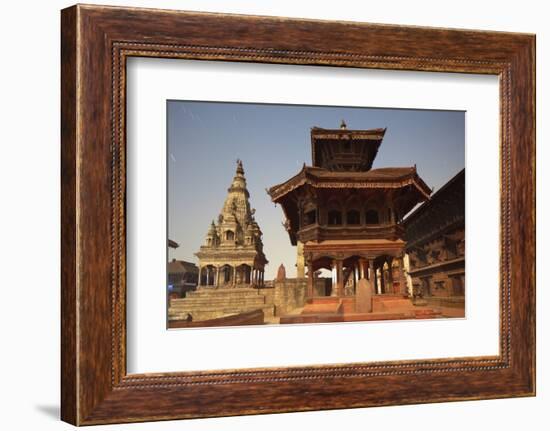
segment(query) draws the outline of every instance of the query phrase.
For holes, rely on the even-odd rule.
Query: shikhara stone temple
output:
[[[263,252],[262,233],[259,226],[254,217],[255,210],[250,207],[249,198],[242,161],[238,160],[236,172],[228,191],[225,202],[216,222],[212,221],[207,233],[204,244],[196,254],[199,260],[199,286],[262,286],[264,282],[264,268],[268,262]]]
[[[284,266],[280,264],[275,280],[264,280],[265,266],[268,262],[263,250],[262,233],[250,206],[242,162],[238,160],[236,172],[217,222],[212,221],[203,244],[198,252],[198,285],[195,290],[170,300],[169,327],[237,325],[271,323],[302,323],[405,319],[464,316],[464,169],[431,197],[432,191],[419,175],[415,166],[372,168],[387,129],[350,130],[343,120],[339,129],[311,128],[311,166],[304,165],[296,175],[266,190],[272,201],[282,209],[283,225],[291,245],[296,246],[296,277],[288,278]]]

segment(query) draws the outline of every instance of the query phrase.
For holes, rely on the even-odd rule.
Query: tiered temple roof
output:
[[[343,120],[339,129],[327,129],[316,127],[311,128],[311,137],[312,165],[333,171],[365,171],[370,170],[386,131],[386,129],[354,130],[348,130],[345,122]]]
[[[281,204],[286,218],[285,224],[292,243],[296,244],[302,230],[304,239],[312,235],[305,235],[303,215],[304,207],[317,208],[317,225],[323,217],[323,208],[326,210],[331,201],[339,201],[337,206],[344,209],[351,200],[356,208],[368,203],[377,207],[378,211],[390,211],[391,215],[380,214],[380,223],[397,222],[420,202],[429,198],[431,190],[418,174],[415,166],[407,167],[388,167],[371,169],[387,129],[380,128],[365,130],[349,130],[343,121],[340,129],[327,129],[316,127],[311,128],[312,166],[303,165],[302,169],[294,176],[284,182],[271,187],[268,192],[273,202]],[[356,229],[358,235],[364,237],[365,229]],[[388,235],[387,231],[378,230],[381,235]],[[353,233],[348,230],[347,235]]]

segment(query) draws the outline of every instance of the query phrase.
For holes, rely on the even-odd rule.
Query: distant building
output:
[[[174,259],[168,263],[168,282],[170,294],[177,297],[182,297],[187,292],[195,289],[198,283],[198,279],[199,271],[197,266],[193,263]]]
[[[456,302],[463,302],[465,287],[464,279],[465,275],[465,170],[463,169],[432,195],[431,199],[423,204],[405,219],[404,223],[406,230],[406,251],[409,256],[409,274],[412,280],[414,295],[420,295],[426,299],[447,298],[454,298]]]
[[[199,260],[200,275],[199,280],[199,286],[227,287],[244,286],[248,287],[264,285],[264,267],[268,262],[263,251],[262,234],[259,226],[254,217],[255,210],[250,207],[249,198],[242,162],[238,160],[236,173],[230,186],[224,204],[216,222],[212,221],[204,242],[196,254]]]

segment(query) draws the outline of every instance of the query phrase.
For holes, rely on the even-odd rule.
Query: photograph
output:
[[[339,106],[327,106],[170,100],[166,101],[167,135],[167,279],[166,292],[167,329],[258,325],[320,324],[352,322],[466,318],[465,183],[465,111]]]

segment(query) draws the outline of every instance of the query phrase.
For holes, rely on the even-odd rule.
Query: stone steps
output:
[[[197,298],[206,297],[210,298],[215,297],[221,297],[221,298],[230,296],[235,298],[240,297],[254,297],[263,296],[260,290],[249,288],[237,288],[200,288],[199,290],[188,292],[186,298]]]
[[[169,310],[169,315],[168,313],[169,320],[185,320],[190,313],[193,318],[193,321],[196,321],[213,319],[231,315],[236,315],[260,309],[263,311],[265,317],[270,318],[274,317],[274,305],[265,305],[261,307],[242,308],[244,307],[234,308],[226,308],[194,310]]]
[[[186,319],[189,313],[193,317],[193,321],[215,319],[230,315],[236,315],[249,312],[256,310],[263,310],[265,317],[272,318],[274,315],[275,308],[273,304],[268,304],[266,296],[256,289],[240,286],[235,287],[225,288],[200,287],[198,290],[187,293],[187,297],[174,299],[170,300],[169,315],[169,320]]]
[[[207,307],[210,308],[235,307],[241,305],[245,305],[251,307],[253,306],[260,307],[266,304],[265,297],[259,297],[261,298],[247,299],[246,300],[233,298],[210,300],[206,298],[197,300],[193,299],[186,301],[176,302],[172,299],[170,309],[193,308],[203,308]]]

